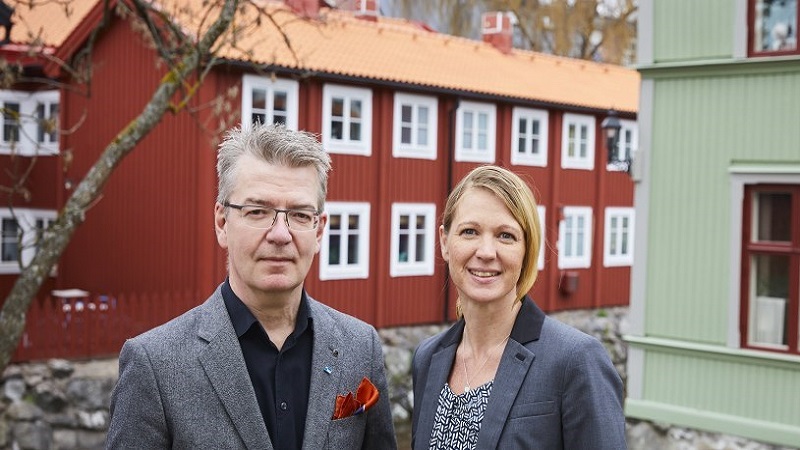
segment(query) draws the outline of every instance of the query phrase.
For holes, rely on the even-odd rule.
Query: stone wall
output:
[[[9,366],[0,380],[0,449],[25,450],[74,449],[102,449],[108,424],[108,408],[111,392],[118,376],[117,359],[108,359],[85,362],[57,360]],[[445,325],[380,329],[384,344],[393,415],[396,421],[399,449],[410,448],[410,420],[413,403],[410,369],[413,350],[423,339],[447,328]],[[627,426],[629,448],[633,450],[678,450],[701,449],[730,450],[790,450],[735,437],[640,421],[629,421]],[[621,376],[625,381],[627,349],[620,337],[627,329],[627,308],[609,308],[598,310],[559,312],[552,316],[600,339],[608,350]]]

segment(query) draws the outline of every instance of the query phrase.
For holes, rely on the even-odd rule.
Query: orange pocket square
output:
[[[334,420],[348,417],[358,415],[366,411],[378,402],[379,395],[379,391],[367,377],[364,377],[358,387],[355,396],[350,391],[345,395],[337,395],[335,406],[334,414],[332,418]]]

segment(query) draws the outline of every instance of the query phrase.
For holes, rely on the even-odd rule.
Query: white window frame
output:
[[[21,243],[23,248],[21,253],[22,265],[27,266],[31,261],[35,255],[36,249],[34,245],[36,220],[43,220],[45,228],[56,219],[57,215],[56,211],[52,210],[19,208],[15,208],[12,213],[9,208],[0,209],[0,228],[2,225],[2,221],[8,219],[16,219],[18,227],[22,232],[23,237]],[[0,274],[17,274],[21,272],[19,260],[15,260],[4,261],[0,254]]]
[[[547,167],[549,139],[548,133],[549,127],[548,111],[544,110],[518,107],[514,107],[512,112],[511,159],[511,163],[515,165],[519,165]],[[524,137],[526,141],[526,145],[527,149],[525,153],[519,153],[519,147],[520,133],[519,124],[520,120],[525,120],[528,126]],[[531,142],[534,137],[538,139],[538,144],[539,154],[533,154],[532,149]],[[532,125],[534,121],[539,121],[539,133],[535,137],[532,133]]]
[[[563,117],[562,135],[561,144],[562,151],[561,164],[562,168],[569,169],[594,170],[595,148],[595,120],[593,116],[577,114],[567,113]],[[576,143],[576,156],[569,156],[570,143],[569,132],[571,126],[576,127],[576,132],[583,126],[587,128],[586,143],[586,156],[582,157],[578,156],[580,142]]]
[[[591,268],[593,231],[592,212],[592,207],[572,206],[568,206],[563,208],[563,218],[560,222],[559,226],[558,257],[558,265],[559,269]],[[583,254],[572,254],[577,248],[577,241],[573,236],[576,230],[572,228],[568,228],[568,224],[574,224],[571,226],[576,226],[579,218],[583,218]],[[565,248],[569,242],[570,248]]]
[[[607,207],[605,210],[604,233],[604,252],[603,263],[605,267],[614,267],[629,266],[633,265],[635,212],[634,208],[628,207]],[[627,234],[627,253],[611,254],[611,245],[612,239],[616,239],[617,245],[617,249],[620,250],[619,242],[622,242],[623,234]],[[621,219],[628,219],[627,229],[623,230],[619,224]],[[618,226],[616,230],[613,230],[611,224],[614,218],[618,219]]]
[[[546,237],[546,207],[537,204],[537,212],[539,217],[540,227],[540,246],[538,258],[538,270],[544,270],[545,258],[544,256],[547,248]]]
[[[367,202],[327,202],[325,208],[328,218],[321,242],[319,263],[320,271],[319,276],[321,280],[362,279],[366,279],[369,275],[370,214],[371,205]],[[333,265],[329,264],[330,240],[331,232],[330,227],[332,215],[343,215],[342,226],[349,224],[347,217],[355,215],[359,217],[359,228],[357,232],[358,244],[358,259],[356,264],[350,265],[345,264]],[[347,261],[347,245],[344,239],[340,239],[340,245],[341,257],[343,261]]]
[[[493,163],[495,159],[496,149],[496,108],[495,104],[461,101],[456,116],[455,162],[464,162]],[[485,148],[478,148],[480,131],[477,125],[478,116],[486,114],[486,126],[485,133],[486,144]],[[464,135],[466,130],[470,131],[470,142],[465,142]],[[469,124],[466,118],[467,113],[473,117]]]
[[[371,156],[372,144],[372,93],[370,89],[338,85],[326,84],[323,88],[322,139],[323,147],[330,153]],[[331,114],[331,108],[335,97],[344,99],[345,107],[343,119],[343,139],[333,139],[331,135],[333,118]],[[349,114],[351,102],[356,100],[361,102],[362,106],[360,121],[361,127],[361,137],[357,140],[350,139],[349,135],[350,125],[353,121]]]
[[[298,130],[299,98],[299,85],[297,81],[279,78],[275,79],[268,77],[247,74],[243,76],[242,99],[242,126],[247,129],[252,125],[252,117],[254,110],[252,101],[253,97],[253,91],[256,89],[264,89],[266,92],[266,108],[259,112],[264,114],[266,123],[270,124],[274,122],[275,113],[274,106],[276,92],[284,92],[287,96],[286,127],[293,130]]]
[[[619,131],[619,137],[616,148],[614,149],[612,162],[607,163],[607,171],[624,171],[629,168],[624,164],[626,152],[629,157],[628,161],[632,160],[634,153],[638,148],[638,123],[634,121],[621,119],[619,120],[621,127]],[[629,132],[631,137],[631,141],[626,143],[625,134]]]
[[[396,92],[394,99],[393,142],[393,157],[398,158],[412,158],[432,160],[437,159],[438,119],[438,101],[436,97],[418,95]],[[402,108],[409,105],[412,109],[411,123],[403,124]],[[411,143],[402,143],[401,138],[404,125],[411,127]],[[427,131],[427,144],[419,144],[419,130],[424,127]],[[421,123],[419,116],[419,110],[424,107],[428,110],[427,122]]]
[[[56,90],[33,92],[6,90],[0,90],[0,108],[4,108],[6,103],[18,103],[20,108],[19,133],[19,141],[13,146],[5,141],[0,128],[0,154],[14,154],[24,156],[33,156],[54,155],[58,154],[59,146],[58,130],[54,141],[38,142],[39,122],[36,116],[38,104],[44,104],[51,105],[56,104],[60,105],[60,92]],[[1,113],[0,120],[4,120]]]
[[[436,221],[436,205],[431,203],[392,203],[391,233],[390,268],[390,276],[394,277],[411,276],[429,276],[434,274],[434,256]],[[425,227],[424,231],[425,247],[422,261],[416,261],[416,241],[417,235],[414,228],[407,229],[409,253],[408,261],[400,262],[399,246],[400,238],[400,218],[403,214],[410,216],[409,226],[413,226],[419,216],[425,216]]]

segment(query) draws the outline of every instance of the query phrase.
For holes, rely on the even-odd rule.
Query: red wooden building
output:
[[[621,153],[635,148],[639,77],[635,70],[510,49],[510,21],[502,13],[485,14],[483,42],[435,33],[421,24],[378,15],[374,2],[356,1],[335,10],[311,1],[263,2],[294,47],[290,53],[275,28],[266,22],[239,37],[239,48],[253,48],[249,54],[228,46],[220,53],[225,62],[211,72],[188,109],[192,112],[167,117],[121,164],[80,227],[41,294],[57,289],[79,288],[95,296],[196,294],[199,304],[225,276],[225,254],[217,247],[212,222],[216,191],[215,150],[221,120],[212,106],[228,92],[238,121],[279,121],[320,134],[333,159],[327,208],[330,218],[323,247],[310,272],[306,288],[318,299],[381,327],[440,322],[454,315],[454,299],[439,252],[436,229],[449,188],[477,164],[494,163],[508,167],[527,178],[538,198],[546,242],[532,296],[548,311],[628,304],[633,247],[633,183],[628,175],[609,164],[600,124],[612,108],[622,119]],[[72,91],[67,75],[35,61],[27,61],[28,69],[68,83],[59,90],[34,84],[0,92],[4,107],[28,104],[34,113],[47,104],[59,123],[60,134],[47,134],[52,150],[38,155],[30,196],[14,200],[25,221],[0,208],[3,230],[0,295],[6,295],[18,271],[17,234],[29,236],[55,214],[105,146],[145,105],[164,71],[155,65],[156,55],[124,19],[115,14],[92,48],[93,75],[89,97]],[[69,17],[57,6],[41,5],[32,10],[26,4],[7,0],[18,20],[0,54],[7,59],[20,57],[27,50],[25,27],[40,27],[53,56],[67,61],[81,51],[103,15],[103,1],[73,0]],[[6,118],[0,159],[4,167],[31,159],[8,145],[14,125]],[[200,0],[179,0],[199,8]],[[184,27],[190,29],[194,22],[182,17]],[[306,15],[298,21],[297,7]]]

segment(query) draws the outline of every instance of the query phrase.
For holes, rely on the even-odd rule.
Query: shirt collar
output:
[[[224,302],[233,326],[236,333],[239,338],[248,331],[257,320],[252,313],[242,301],[234,292],[231,287],[228,278],[226,278],[221,290]],[[303,290],[301,296],[301,300],[298,311],[294,330],[292,335],[298,336],[305,332],[307,328],[311,327],[311,320],[307,293]]]

